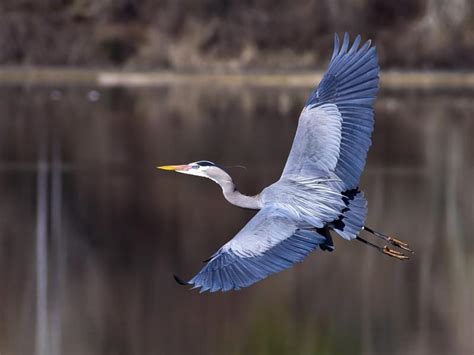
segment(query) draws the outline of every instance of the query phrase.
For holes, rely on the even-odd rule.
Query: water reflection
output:
[[[0,352],[7,354],[244,354],[473,354],[474,295],[473,184],[474,93],[382,93],[377,103],[376,132],[362,184],[370,205],[368,224],[388,232],[395,232],[418,251],[411,262],[402,263],[381,256],[361,245],[336,239],[336,253],[314,252],[304,263],[241,292],[201,295],[176,285],[171,276],[174,271],[186,277],[199,270],[203,260],[234,235],[253,214],[228,205],[215,185],[203,179],[158,172],[155,165],[207,159],[227,165],[244,164],[249,170],[230,170],[241,190],[251,195],[278,178],[290,147],[300,109],[308,90],[223,88],[210,86],[115,89],[101,90],[96,100],[89,100],[91,87],[38,88],[2,87],[0,107],[0,181],[2,222],[0,226],[1,286]]]

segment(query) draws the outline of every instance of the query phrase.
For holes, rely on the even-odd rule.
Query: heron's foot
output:
[[[397,239],[393,237],[389,237],[388,236],[387,241],[393,245],[411,253],[414,253],[414,251],[410,249],[408,244],[407,243]]]
[[[364,230],[372,234],[377,237],[382,239],[391,244],[401,249],[411,253],[414,253],[414,251],[410,249],[409,245],[405,242],[376,231],[366,226],[364,226]]]
[[[384,246],[381,251],[386,255],[393,257],[399,260],[406,260],[410,258],[401,252],[388,248],[390,247]]]

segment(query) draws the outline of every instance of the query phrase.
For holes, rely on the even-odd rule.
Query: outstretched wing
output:
[[[359,48],[360,36],[357,37],[349,49],[349,37],[346,32],[341,47],[337,34],[335,38],[334,51],[328,68],[320,84],[310,95],[301,114],[296,134],[282,177],[293,174],[306,176],[335,175],[342,181],[338,184],[343,191],[357,188],[371,142],[371,135],[374,123],[373,103],[377,94],[379,80],[378,76],[379,70],[375,47],[371,47],[371,41],[367,42]]]
[[[248,286],[273,274],[283,270],[302,260],[319,245],[323,245],[332,243],[315,230],[300,229],[295,221],[285,215],[284,211],[279,210],[272,207],[263,207],[238,234],[215,253],[203,269],[186,284],[192,285],[196,288],[200,288],[201,292],[208,291],[212,292],[219,291],[237,290]]]

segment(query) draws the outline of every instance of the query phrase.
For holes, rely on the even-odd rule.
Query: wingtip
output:
[[[174,280],[180,285],[189,285],[189,283],[184,281],[178,276],[175,274],[173,274]]]
[[[340,53],[344,54],[347,53],[348,47],[349,49],[350,37],[348,32],[345,32],[343,36],[342,47],[341,45]]]
[[[340,44],[339,39],[338,32],[334,33],[334,42],[333,53],[331,59],[331,61],[338,55],[339,51]]]

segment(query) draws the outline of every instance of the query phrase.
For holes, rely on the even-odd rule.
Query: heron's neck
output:
[[[247,209],[253,209],[258,210],[262,208],[261,199],[260,201],[259,195],[253,196],[248,196],[243,194],[238,191],[230,176],[227,175],[224,179],[220,179],[216,181],[221,187],[223,191],[223,194],[227,201],[236,206]]]

